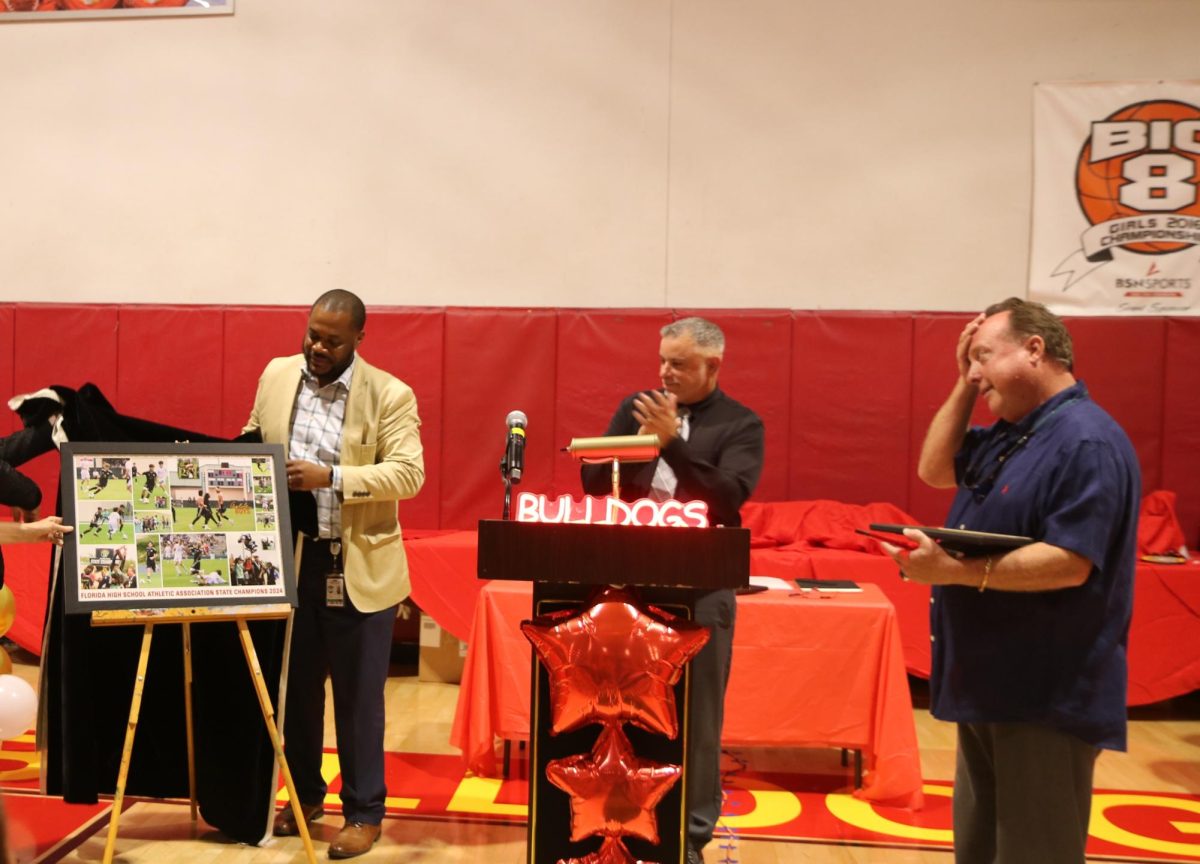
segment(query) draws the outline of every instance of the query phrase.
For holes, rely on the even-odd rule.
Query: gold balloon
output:
[[[6,635],[14,622],[15,614],[15,599],[8,585],[4,585],[0,590],[0,636]]]
[[[4,648],[0,645],[0,675],[11,674],[13,670],[13,664],[10,657]]]

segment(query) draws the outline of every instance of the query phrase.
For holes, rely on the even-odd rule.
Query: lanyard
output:
[[[963,476],[963,486],[972,493],[977,502],[981,502],[989,494],[1005,464],[1019,451],[1023,448],[1038,430],[1042,428],[1057,411],[1070,404],[1084,399],[1083,395],[1076,395],[1061,402],[1035,422],[1032,427],[1011,443],[993,460],[988,460],[986,452],[967,466]]]

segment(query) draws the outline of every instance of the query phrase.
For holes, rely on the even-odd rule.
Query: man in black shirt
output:
[[[663,389],[634,393],[620,404],[605,435],[657,434],[661,446],[659,459],[654,462],[620,466],[622,499],[632,501],[646,496],[657,500],[704,501],[708,506],[710,525],[740,526],[740,506],[749,498],[761,475],[764,450],[764,429],[759,416],[727,395],[716,386],[726,344],[721,329],[711,322],[696,317],[677,320],[661,330],[659,373]],[[692,662],[693,689],[692,724],[688,747],[688,863],[703,862],[700,851],[711,839],[721,809],[720,746],[725,690],[729,674],[736,607],[733,591],[719,590],[697,594],[694,620],[710,628],[711,639]],[[591,495],[611,494],[611,475],[608,465],[586,465],[581,469],[584,490]]]
[[[111,470],[106,466],[102,465],[99,469],[99,473],[94,486],[87,490],[88,497],[94,497],[99,493],[104,491],[112,475]]]
[[[144,479],[144,487],[141,496],[141,501],[145,502],[151,500],[157,481],[158,476],[152,462],[143,473]]]

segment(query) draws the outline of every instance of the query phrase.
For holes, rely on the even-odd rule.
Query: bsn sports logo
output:
[[[1109,259],[1114,246],[1139,254],[1162,255],[1200,244],[1200,108],[1180,101],[1156,100],[1127,105],[1100,122],[1092,122],[1091,133],[1078,158],[1076,177],[1077,198],[1086,218],[1093,227],[1088,231],[1087,256],[1092,261]]]

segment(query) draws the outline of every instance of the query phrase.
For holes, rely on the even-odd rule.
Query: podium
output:
[[[579,606],[604,585],[618,584],[635,588],[642,600],[684,619],[691,618],[695,596],[709,591],[742,587],[749,582],[749,530],[738,528],[694,528],[525,523],[485,519],[479,523],[478,578],[534,582],[532,615],[542,615]],[[551,761],[590,751],[601,730],[595,723],[557,735],[550,734],[549,677],[534,654],[531,672],[529,810],[527,864],[549,864],[571,858],[581,859],[599,849],[602,838],[594,836],[572,843],[570,798],[546,779],[546,767]],[[684,864],[686,857],[687,744],[690,724],[691,678],[686,672],[674,690],[680,734],[673,740],[627,724],[623,728],[637,757],[683,767],[680,779],[655,808],[660,841],[657,845],[635,837],[622,838],[634,859],[671,864]]]

